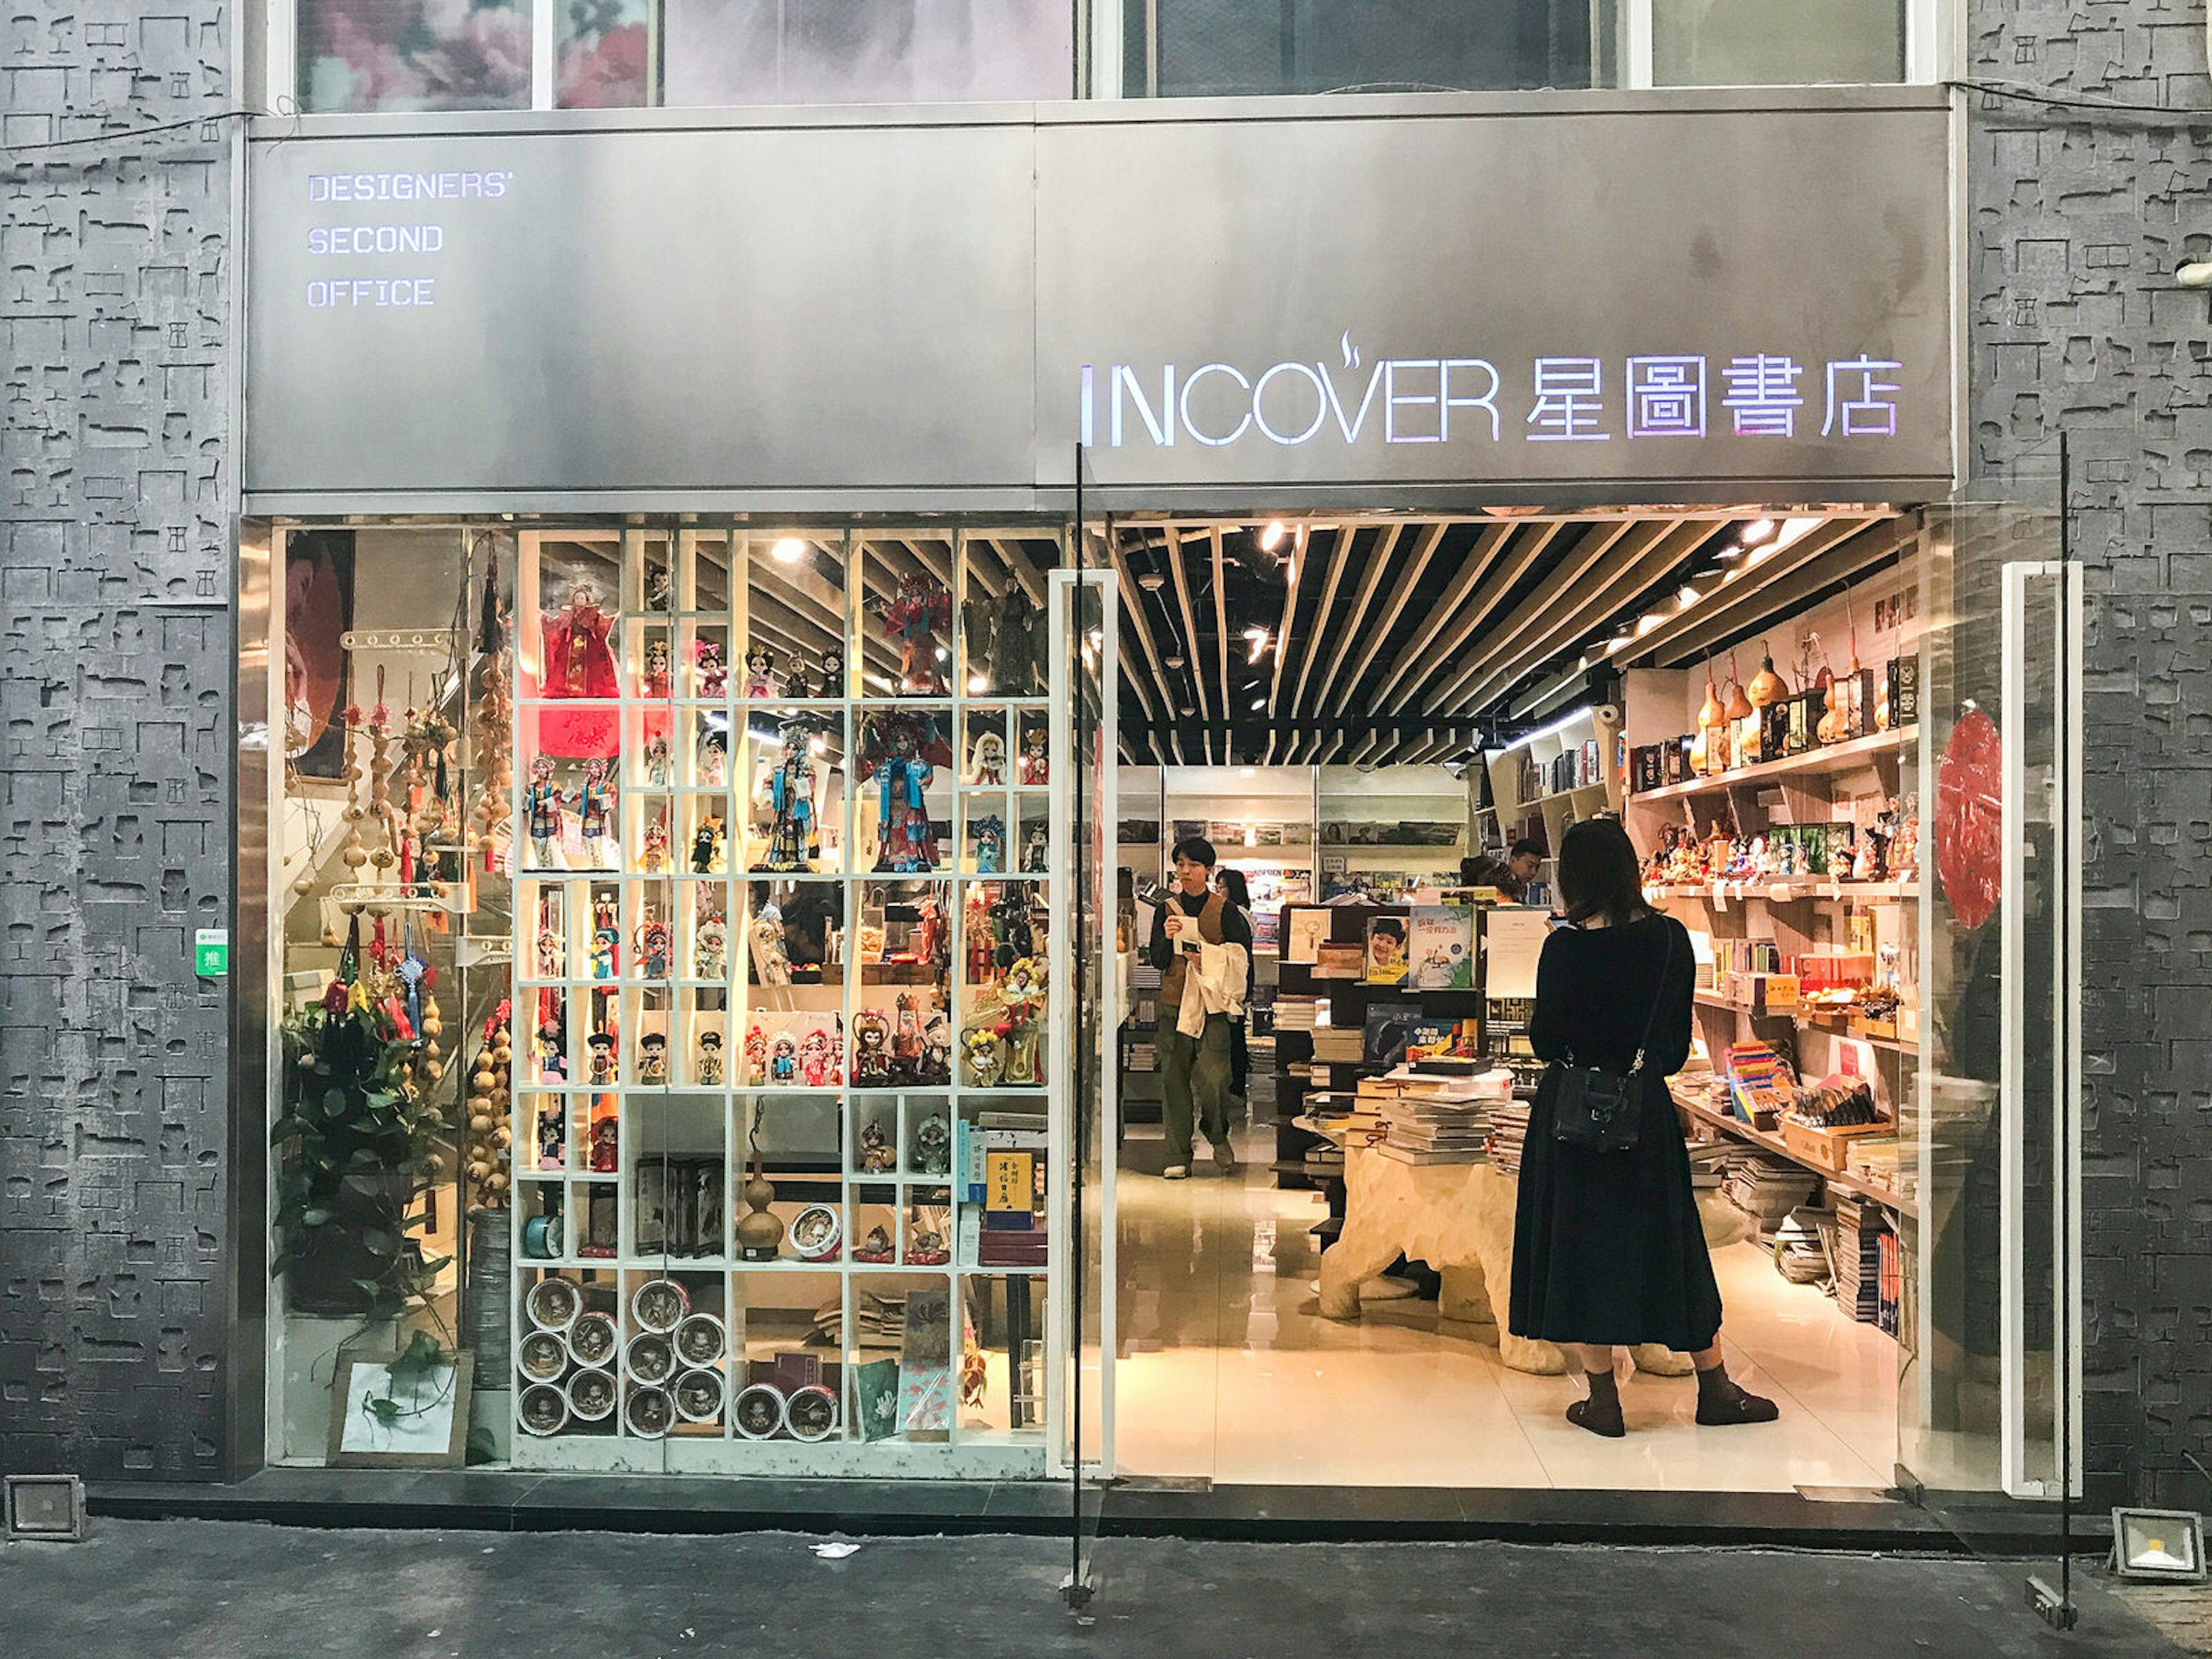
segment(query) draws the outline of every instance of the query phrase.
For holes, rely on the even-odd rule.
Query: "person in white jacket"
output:
[[[1253,942],[1249,923],[1211,888],[1216,857],[1210,842],[1190,836],[1173,848],[1175,884],[1155,911],[1147,956],[1162,974],[1158,1043],[1163,1080],[1163,1121],[1166,1141],[1165,1176],[1181,1180],[1189,1174],[1196,1132],[1203,1131],[1221,1173],[1233,1174],[1237,1165],[1230,1141],[1226,1108],[1232,1006],[1241,1009],[1245,968],[1237,963],[1231,981],[1225,956],[1204,963],[1205,947],[1234,945],[1248,956]],[[1186,995],[1204,999],[1185,1020]],[[1216,986],[1216,997],[1208,1000],[1203,986],[1210,981]]]

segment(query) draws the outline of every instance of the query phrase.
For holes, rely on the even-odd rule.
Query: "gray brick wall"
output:
[[[63,1470],[103,1477],[212,1479],[221,1471],[226,1330],[227,1000],[191,973],[192,930],[228,924],[234,817],[230,778],[232,474],[228,442],[230,137],[226,123],[45,150],[26,148],[208,116],[229,106],[229,7],[214,0],[22,0],[0,27],[0,252],[4,252],[4,508],[0,516],[0,1471]]]
[[[2085,647],[2087,858],[2084,934],[2087,1454],[2095,1497],[2202,1508],[2212,1493],[2181,1454],[2212,1458],[2212,1033],[2204,1012],[2212,1006],[2212,315],[2206,295],[2174,285],[2174,265],[2212,250],[2212,81],[2206,76],[2203,5],[2185,0],[2107,0],[2089,5],[1972,0],[1972,75],[2071,98],[2191,109],[2198,118],[2149,120],[1975,98],[1970,125],[1972,468],[1995,478],[2065,431],[2073,463],[2069,518],[2091,591]]]

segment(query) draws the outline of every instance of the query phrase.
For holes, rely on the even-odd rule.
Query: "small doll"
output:
[[[1029,725],[1021,732],[1022,750],[1018,767],[1018,781],[1024,786],[1042,786],[1049,782],[1048,733],[1042,725]]]
[[[672,940],[671,930],[666,923],[658,919],[650,907],[646,907],[636,931],[635,949],[640,974],[649,980],[667,978],[671,969],[672,953]]]
[[[644,579],[644,609],[652,611],[667,611],[672,608],[673,583],[671,571],[665,564],[655,562],[647,566]]]
[[[803,654],[794,649],[783,687],[783,695],[793,699],[808,699],[816,695],[809,678]]]
[[[972,785],[989,787],[1003,787],[1006,781],[1006,748],[1004,737],[997,731],[986,731],[978,737],[971,748],[969,774],[967,781]]]
[[[978,874],[1003,873],[1006,830],[1004,821],[998,814],[988,814],[975,821],[974,827],[975,844],[974,866]]]
[[[525,798],[526,820],[537,868],[546,869],[556,868],[555,845],[562,832],[563,793],[554,781],[554,763],[549,757],[538,756],[531,763],[531,783]]]
[[[818,1026],[808,1033],[799,1044],[798,1057],[800,1075],[807,1087],[825,1087],[829,1082],[830,1054],[828,1038]]]
[[[578,799],[579,824],[585,855],[591,868],[611,868],[605,853],[605,838],[613,809],[612,791],[605,760],[595,757],[586,762]]]
[[[556,979],[564,976],[562,945],[559,934],[550,927],[540,932],[537,943],[538,975],[541,978]]]
[[[646,781],[648,787],[658,789],[670,787],[672,773],[672,758],[669,743],[665,735],[657,734],[648,741],[644,750],[643,765]]]
[[[533,1053],[538,1065],[539,1082],[550,1084],[564,1083],[567,1079],[567,1062],[563,1051],[563,1032],[559,1024],[549,1020],[540,1024],[533,1038]]]
[[[723,696],[726,690],[727,671],[722,646],[718,641],[701,640],[695,642],[694,649],[697,681],[697,695],[706,699]]]
[[[586,1041],[589,1052],[589,1082],[595,1085],[611,1086],[614,1082],[614,1057],[615,1040],[612,1033],[603,1030],[592,1033]]]
[[[667,1039],[664,1033],[649,1032],[638,1038],[638,1078],[641,1084],[664,1084],[668,1081]]]
[[[595,902],[593,908],[593,929],[591,969],[592,979],[599,980],[612,979],[616,975],[619,939],[615,905],[611,900],[603,898]]]
[[[1023,853],[1022,869],[1024,873],[1037,874],[1048,873],[1049,847],[1047,828],[1042,823],[1033,823],[1028,832]]]
[[[718,981],[727,975],[727,936],[726,924],[720,917],[708,916],[698,924],[695,935],[695,978]]]
[[[915,1166],[917,1173],[930,1176],[942,1176],[950,1170],[950,1134],[944,1118],[933,1115],[924,1118],[915,1133]]]
[[[845,1080],[845,1037],[842,1017],[835,1018],[830,1038],[830,1082],[832,1086],[843,1086]]]
[[[778,695],[775,670],[775,661],[774,650],[764,644],[757,644],[749,650],[745,659],[747,675],[746,696],[749,699],[772,698]]]
[[[817,696],[823,698],[839,698],[843,696],[845,689],[845,660],[842,648],[834,645],[824,649],[822,654]]]
[[[891,1080],[890,1024],[880,1009],[863,1009],[854,1015],[853,1024],[854,1054],[853,1082],[858,1087],[887,1087]]]
[[[726,781],[727,732],[719,729],[709,729],[702,738],[698,756],[697,774],[700,785],[706,787],[721,787]]]
[[[769,1045],[769,1079],[773,1084],[788,1085],[794,1082],[797,1076],[797,1044],[787,1032],[779,1032]]]
[[[886,1173],[896,1168],[896,1156],[879,1121],[872,1119],[864,1127],[861,1133],[861,1162],[864,1171],[870,1173]]]
[[[954,1037],[951,1021],[940,1012],[934,1014],[924,1032],[922,1056],[918,1080],[924,1087],[943,1087],[951,1084]]]
[[[666,868],[668,848],[668,836],[665,825],[659,818],[656,817],[647,823],[644,830],[643,847],[640,855],[640,867],[645,873],[660,873]]]
[[[718,1086],[724,1081],[723,1034],[719,1030],[708,1029],[702,1032],[698,1037],[695,1068],[698,1082],[704,1086]]]
[[[890,1263],[895,1259],[895,1253],[890,1235],[884,1226],[878,1224],[870,1230],[864,1245],[854,1251],[854,1260],[875,1264]]]
[[[1004,1046],[996,1031],[988,1026],[977,1026],[968,1030],[963,1040],[963,1077],[967,1086],[987,1089],[997,1086],[1005,1064]]]
[[[618,1167],[618,1123],[616,1118],[611,1115],[599,1119],[593,1126],[590,1160],[593,1173],[616,1173]]]
[[[648,640],[644,646],[644,664],[641,694],[647,698],[665,700],[672,696],[672,660],[669,645],[665,638],[657,636]]]
[[[691,870],[694,874],[720,873],[723,869],[726,839],[725,822],[720,814],[710,811],[702,818],[695,836],[691,854]]]
[[[768,1054],[768,1042],[761,1027],[756,1024],[749,1030],[744,1046],[747,1060],[747,1079],[750,1086],[758,1087],[766,1082]]]
[[[563,1167],[565,1158],[562,1107],[557,1097],[540,1106],[537,1116],[538,1169],[541,1170],[558,1170]]]

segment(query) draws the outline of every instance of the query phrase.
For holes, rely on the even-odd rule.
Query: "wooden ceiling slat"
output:
[[[1662,653],[1672,652],[1683,658],[1697,654],[1701,641],[1740,631],[1730,619],[1742,612],[1747,604],[1783,579],[1818,562],[1884,520],[1872,516],[1832,519],[1815,527],[1760,565],[1745,567],[1745,574],[1698,605],[1670,619],[1620,653],[1624,662],[1658,660]],[[1876,560],[1894,543],[1878,534],[1872,538]]]
[[[1174,718],[1176,706],[1167,682],[1139,587],[1129,570],[1126,556],[1118,544],[1110,545],[1109,555],[1115,569],[1123,601],[1123,613],[1133,619],[1135,631],[1153,683],[1158,687],[1164,702],[1156,708],[1150,689],[1140,676],[1124,676],[1143,704],[1149,720],[1162,721]]]
[[[1443,709],[1463,709],[1472,716],[1484,712],[1480,704],[1471,702],[1468,696],[1511,641],[1545,611],[1557,593],[1569,590],[1609,561],[1617,565],[1628,560],[1616,550],[1626,541],[1632,549],[1648,545],[1648,541],[1631,538],[1656,538],[1666,526],[1633,520],[1593,524],[1545,577],[1540,586],[1498,623],[1485,629],[1484,654],[1462,667],[1449,683],[1428,698],[1428,707]]]
[[[1457,618],[1484,571],[1491,567],[1500,547],[1511,537],[1515,527],[1509,522],[1487,526],[1480,532],[1437,604],[1396,656],[1371,700],[1377,710],[1389,705],[1390,694],[1396,689],[1409,668],[1422,658],[1440,633]],[[1467,619],[1470,628],[1480,625],[1480,616]]]
[[[1308,679],[1322,644],[1328,636],[1329,616],[1350,550],[1357,539],[1357,530],[1348,526],[1333,531],[1327,574],[1314,619],[1308,630],[1308,642],[1302,651],[1297,680],[1291,699],[1291,710],[1302,711],[1309,708],[1305,696]]]
[[[1563,592],[1534,625],[1516,634],[1478,684],[1472,700],[1477,708],[1484,708],[1528,674],[1603,625],[1613,615],[1670,576],[1716,532],[1711,524],[1695,522],[1670,524],[1637,551],[1632,563],[1614,568],[1600,580]],[[1624,538],[1624,548],[1638,538]]]
[[[1199,656],[1200,642],[1195,615],[1184,564],[1180,534],[1171,528],[1168,532],[1167,559],[1178,600],[1185,631],[1183,657],[1196,693],[1200,720],[1210,722],[1212,717]]]
[[[1402,713],[1411,707],[1423,686],[1445,672],[1469,643],[1484,633],[1484,623],[1504,598],[1515,590],[1566,526],[1558,521],[1516,526],[1511,540],[1504,546],[1499,561],[1482,577],[1472,597],[1465,602],[1463,615],[1454,637],[1436,650],[1432,665],[1420,666],[1400,692],[1389,712]]]
[[[1229,624],[1222,529],[1218,525],[1210,527],[1210,554],[1217,632],[1217,654],[1222,717],[1225,726],[1233,707],[1229,677]],[[1224,740],[1225,750],[1228,739],[1224,730]]]
[[[1413,548],[1405,571],[1392,581],[1391,597],[1380,620],[1370,624],[1363,608],[1357,629],[1348,630],[1366,641],[1358,662],[1346,686],[1347,695],[1363,685],[1374,665],[1376,655],[1396,626],[1449,526],[1447,522],[1440,521],[1421,526],[1415,531]],[[1357,698],[1362,709],[1374,711],[1382,701],[1377,695],[1362,690]]]
[[[1271,678],[1267,709],[1271,718],[1279,714],[1279,699],[1291,631],[1294,624],[1299,580],[1305,567],[1309,531],[1302,523],[1294,532],[1293,547],[1286,571],[1284,607],[1273,643],[1274,665]]]
[[[1404,526],[1395,523],[1386,526],[1379,545],[1371,552],[1353,603],[1351,624],[1337,630],[1337,648],[1316,694],[1316,702],[1327,702],[1338,675],[1355,639],[1365,630],[1365,619],[1375,594],[1389,569]]]

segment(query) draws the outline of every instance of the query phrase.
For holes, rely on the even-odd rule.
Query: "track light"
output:
[[[1249,642],[1248,664],[1256,664],[1267,648],[1271,636],[1268,629],[1262,627],[1251,627],[1243,630],[1243,637]]]
[[[1740,539],[1747,544],[1762,540],[1773,534],[1776,527],[1774,520],[1770,518],[1762,518],[1742,528]]]
[[[772,556],[776,562],[787,564],[796,563],[805,557],[807,545],[800,538],[787,537],[777,540],[772,550]]]
[[[2184,261],[2176,268],[2175,279],[2180,286],[2195,289],[2212,287],[2212,260]]]
[[[1263,550],[1273,552],[1279,544],[1287,532],[1285,524],[1278,520],[1270,522],[1262,532],[1259,538],[1259,545]]]

